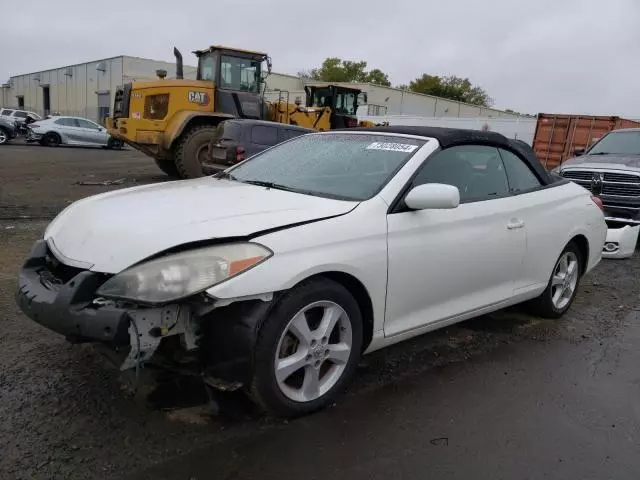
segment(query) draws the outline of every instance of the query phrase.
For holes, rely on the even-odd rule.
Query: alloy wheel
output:
[[[308,305],[295,314],[283,331],[277,346],[274,364],[276,382],[281,392],[289,399],[298,402],[311,402],[326,394],[342,377],[352,352],[353,332],[350,318],[341,306],[331,301],[320,301]]]
[[[555,267],[551,283],[551,297],[553,305],[556,309],[561,310],[570,302],[576,289],[579,275],[579,262],[575,253],[571,251],[567,251],[559,259]]]

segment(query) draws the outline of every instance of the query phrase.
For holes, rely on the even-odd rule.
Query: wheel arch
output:
[[[568,243],[574,242],[578,248],[580,252],[582,262],[581,263],[581,275],[585,273],[589,262],[590,255],[589,244],[588,240],[583,234],[574,235]]]
[[[172,150],[178,143],[181,137],[192,128],[204,125],[216,126],[224,120],[235,118],[231,115],[220,113],[191,112],[185,111],[175,115],[168,124],[163,136],[163,149],[168,150]]]
[[[364,284],[358,278],[348,273],[334,270],[330,271],[319,272],[305,278],[297,283],[294,287],[304,282],[319,278],[325,278],[333,281],[343,286],[352,294],[358,305],[362,316],[363,326],[363,332],[362,351],[365,352],[372,340],[374,327],[374,314],[373,303],[370,295]]]

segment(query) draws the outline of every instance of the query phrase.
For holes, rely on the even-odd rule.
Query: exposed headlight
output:
[[[137,265],[121,272],[104,283],[97,291],[98,295],[110,298],[126,299],[149,304],[161,304],[181,299],[203,291],[260,263],[271,256],[272,252],[265,247],[252,243],[237,243],[196,249],[162,257]]]

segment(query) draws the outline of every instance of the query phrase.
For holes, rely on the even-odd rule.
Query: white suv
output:
[[[23,123],[29,115],[33,117],[37,120],[43,119],[42,117],[34,112],[23,110],[16,109],[0,108],[0,116],[4,117],[8,117],[9,120],[19,123]]]

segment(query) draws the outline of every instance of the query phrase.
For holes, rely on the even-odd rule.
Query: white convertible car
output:
[[[198,372],[208,386],[226,389],[242,388],[267,411],[288,417],[315,411],[331,403],[350,380],[361,355],[444,326],[525,301],[539,315],[558,318],[570,308],[582,276],[599,263],[607,229],[600,201],[579,185],[548,174],[522,146],[496,133],[421,127],[379,127],[309,134],[272,147],[213,177],[136,187],[97,195],[72,204],[56,217],[31,251],[21,271],[17,301],[28,317],[75,342],[100,342],[122,352],[122,369],[139,368],[149,362]]]

